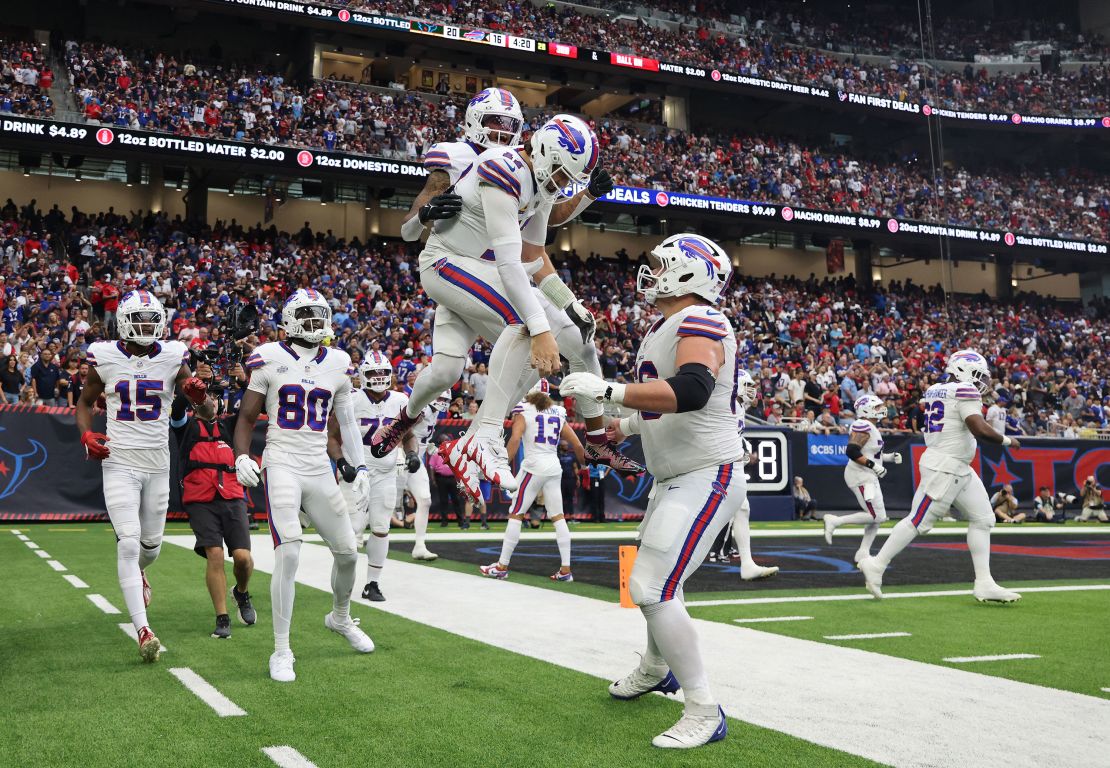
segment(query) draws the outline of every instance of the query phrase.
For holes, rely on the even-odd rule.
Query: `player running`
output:
[[[882,453],[883,441],[877,425],[886,414],[886,408],[882,399],[874,395],[863,395],[854,402],[854,408],[857,418],[851,425],[849,441],[846,451],[848,462],[845,467],[844,479],[863,511],[840,516],[825,514],[823,519],[826,542],[831,546],[834,531],[841,525],[865,525],[860,545],[853,558],[856,563],[871,555],[871,547],[880,527],[887,519],[880,481],[887,473],[884,462],[889,461],[897,466],[902,463],[901,453]]]
[[[145,572],[160,554],[169,499],[169,418],[175,391],[179,391],[195,405],[204,402],[207,390],[201,379],[193,378],[188,366],[190,352],[180,341],[163,341],[167,315],[158,298],[143,289],[127,293],[117,306],[118,341],[92,342],[87,351],[88,376],[76,407],[76,424],[89,459],[102,461],[103,489],[106,507],[117,541],[117,574],[126,607],[137,634],[140,655],[145,663],[158,660],[162,644],[149,627],[146,608],[151,603],[151,589]],[[106,404],[106,435],[93,431],[93,408],[103,394]]]
[[[351,393],[361,438],[362,462],[367,468],[367,499],[356,498],[352,485],[344,483],[341,487],[356,540],[362,540],[368,523],[372,534],[364,539],[367,558],[367,581],[362,593],[362,598],[375,602],[386,601],[378,583],[388,554],[388,540],[391,517],[397,501],[398,482],[397,469],[402,456],[400,447],[380,459],[372,456],[367,449],[370,437],[380,425],[393,421],[408,402],[407,395],[393,389],[394,379],[391,361],[382,352],[370,352],[359,368],[359,388]],[[415,453],[416,439],[406,434],[407,452],[404,464],[409,471],[415,471],[420,462]],[[336,453],[340,435],[333,434],[331,452]]]
[[[435,430],[438,417],[449,408],[452,395],[449,390],[442,393],[425,409],[419,429],[416,453],[418,461],[418,467],[415,472],[406,473],[405,488],[413,497],[415,504],[415,510],[413,522],[414,532],[414,545],[411,557],[416,560],[435,561],[439,556],[427,549],[426,538],[431,501],[430,480],[426,464],[427,451]]]
[[[617,699],[633,699],[651,691],[675,692],[681,685],[686,699],[683,718],[651,742],[659,748],[692,748],[724,738],[728,731],[724,714],[711,692],[698,647],[695,627],[682,602],[683,583],[701,564],[717,534],[737,514],[745,496],[741,440],[737,431],[736,396],[738,377],[735,334],[727,317],[714,308],[731,276],[730,258],[717,244],[696,234],[670,236],[653,250],[637,275],[637,289],[663,313],[641,342],[636,364],[638,383],[628,385],[606,381],[587,373],[570,373],[559,386],[562,393],[622,405],[637,412],[613,426],[617,437],[640,433],[649,471],[656,477],[640,532],[640,548],[629,582],[631,596],[641,610],[648,627],[648,645],[637,669],[608,688]]]
[[[562,467],[557,454],[560,440],[567,440],[581,465],[586,464],[582,444],[568,423],[565,409],[554,402],[549,395],[548,381],[542,379],[513,411],[512,430],[508,445],[508,455],[515,456],[522,444],[524,455],[517,478],[519,487],[513,495],[500,558],[497,562],[479,568],[484,576],[500,579],[507,579],[512,555],[519,541],[524,518],[539,494],[543,494],[546,513],[554,528],[560,557],[560,569],[549,578],[556,581],[571,582],[573,577],[570,567],[571,535],[562,511]]]
[[[996,522],[983,481],[969,466],[976,453],[976,440],[1020,448],[1019,440],[999,434],[983,418],[982,396],[990,390],[991,377],[986,359],[974,350],[966,349],[952,354],[946,367],[947,381],[930,386],[923,395],[926,449],[919,462],[920,480],[911,505],[910,515],[897,522],[877,556],[861,559],[858,565],[864,576],[867,589],[877,599],[882,598],[882,576],[892,559],[920,533],[926,533],[952,509],[962,514],[968,522],[967,542],[975,573],[973,596],[980,601],[1014,602],[1022,596],[996,584],[990,572],[990,532]]]
[[[421,282],[437,303],[432,363],[416,380],[409,407],[398,422],[374,436],[371,450],[382,455],[392,449],[436,393],[453,385],[461,375],[470,345],[480,336],[495,343],[490,363],[490,388],[478,417],[447,460],[472,499],[480,494],[466,466],[467,458],[476,460],[486,476],[508,490],[516,489],[503,444],[503,418],[535,379],[527,372],[530,363],[546,374],[559,368],[558,353],[566,354],[572,370],[602,372],[593,343],[594,319],[556,274],[544,250],[548,224],[564,224],[613,187],[611,178],[597,166],[597,138],[585,123],[570,115],[558,115],[534,133],[530,152],[498,146],[518,144],[523,118],[515,99],[503,89],[487,89],[471,100],[466,116],[466,141],[436,144],[425,158],[431,176],[401,230],[405,239],[418,240],[426,222],[433,222],[433,231],[420,258]],[[589,457],[625,471],[642,471],[642,467],[624,457],[605,440],[602,409],[593,404],[579,404],[587,424]],[[568,200],[563,190],[574,183],[587,188]],[[530,275],[539,283],[539,289],[531,288]]]
[[[360,451],[361,435],[354,415],[350,378],[354,373],[348,353],[320,345],[331,332],[331,310],[323,295],[310,288],[299,289],[289,297],[282,309],[281,324],[287,340],[259,345],[244,362],[251,378],[243,396],[234,435],[237,478],[247,488],[264,481],[269,525],[274,546],[274,568],[271,584],[272,616],[276,649],[269,659],[270,678],[283,683],[295,680],[294,657],[290,647],[290,629],[302,535],[299,513],[301,509],[332,551],[333,610],[324,618],[325,627],[345,637],[354,649],[367,654],[375,649],[372,641],[349,615],[350,597],[356,579],[357,549],[344,498],[329,462],[329,429],[338,429],[343,436],[341,453],[332,453],[344,482],[352,484],[354,498],[367,499],[367,474]],[[253,427],[264,406],[269,418],[261,469],[249,454]]]

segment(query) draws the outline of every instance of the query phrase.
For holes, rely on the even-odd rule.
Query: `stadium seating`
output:
[[[51,117],[54,113],[54,105],[47,91],[54,81],[54,73],[46,63],[43,48],[30,42],[15,40],[0,40],[0,114],[9,113],[37,117]]]

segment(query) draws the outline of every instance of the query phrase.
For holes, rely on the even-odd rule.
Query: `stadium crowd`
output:
[[[610,119],[593,122],[603,149],[603,161],[620,184],[787,204],[797,207],[914,219],[1042,235],[1109,240],[1110,187],[1090,171],[945,167],[939,180],[924,163],[878,161],[775,136],[698,134]],[[87,119],[107,124],[170,132],[178,135],[207,136],[418,160],[435,141],[457,139],[464,103],[410,92],[371,90],[331,78],[297,86],[276,75],[234,67],[201,67],[167,54],[134,52],[106,45],[70,43],[67,58],[75,95]],[[527,129],[538,127],[549,114],[532,114]]]
[[[1107,49],[1100,38],[1053,28],[1035,28],[1059,44],[1066,40],[1077,58],[1087,62],[1078,70],[1054,72],[1029,71],[991,75],[985,68],[973,68],[971,61],[954,71],[919,66],[920,57],[893,55],[900,50],[917,51],[916,18],[893,20],[864,9],[846,24],[838,7],[834,24],[808,6],[775,4],[769,10],[745,11],[734,24],[703,24],[702,19],[729,20],[736,12],[720,2],[692,3],[698,18],[694,28],[672,30],[647,23],[642,17],[613,19],[582,12],[571,6],[534,5],[526,0],[503,0],[479,3],[474,0],[335,0],[338,6],[488,29],[531,38],[605,50],[634,53],[671,62],[727,71],[746,76],[799,83],[951,109],[1039,115],[1105,116],[1110,110],[1110,70],[1105,64]],[[1015,23],[992,24],[984,30],[981,24],[954,18],[940,24],[937,53],[967,60],[967,51],[985,45],[996,53],[1024,31]],[[857,55],[868,52],[892,55],[886,64],[865,63]],[[852,54],[830,54],[824,49]]]
[[[392,240],[345,241],[305,226],[294,234],[229,221],[198,229],[163,214],[40,210],[35,200],[21,207],[10,200],[0,209],[0,381],[7,401],[70,405],[80,392],[85,347],[94,340],[110,337],[119,295],[137,287],[151,290],[171,311],[169,334],[202,351],[222,342],[221,322],[239,301],[254,302],[263,320],[258,336],[247,339],[248,346],[274,336],[280,303],[294,288],[311,285],[326,293],[333,308],[334,343],[358,360],[371,349],[386,352],[405,381],[429,361],[433,305],[421,291],[410,246]],[[883,288],[862,288],[847,276],[824,281],[736,276],[723,305],[741,336],[741,361],[759,382],[760,396],[750,412],[759,419],[817,431],[842,431],[857,396],[873,391],[889,403],[884,429],[916,430],[922,425],[916,397],[941,374],[945,354],[964,345],[979,348],[996,366],[995,402],[1012,434],[1083,435],[1087,429],[1110,427],[1110,364],[1104,352],[1110,327],[1110,304],[1094,303],[1086,308],[1025,294],[1012,302],[946,297],[939,291],[897,281]],[[634,291],[635,258],[622,251],[612,258],[563,254],[556,259],[564,277],[599,317],[598,350],[606,378],[632,377],[637,344],[655,317]],[[481,400],[489,347],[480,341],[473,348],[467,378],[457,394]],[[455,401],[450,415],[466,416],[467,400]]]
[[[0,112],[44,118],[54,115],[54,105],[48,92],[54,80],[54,74],[47,61],[43,47],[25,41],[0,39]]]

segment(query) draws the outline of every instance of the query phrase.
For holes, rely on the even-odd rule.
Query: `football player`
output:
[[[831,545],[834,531],[843,524],[865,525],[860,545],[853,558],[856,563],[871,555],[871,547],[880,527],[887,519],[880,481],[887,473],[884,462],[889,461],[896,465],[901,464],[902,456],[898,453],[882,453],[883,441],[877,424],[887,414],[884,400],[874,395],[863,395],[854,402],[856,417],[849,430],[849,441],[846,452],[848,458],[843,477],[863,511],[841,516],[825,514],[823,520],[826,542]]]
[[[508,444],[508,454],[515,457],[522,444],[524,455],[517,478],[518,487],[512,498],[501,554],[498,561],[487,566],[480,566],[481,573],[490,578],[507,579],[512,555],[519,541],[524,518],[541,492],[546,513],[554,528],[560,557],[560,569],[549,578],[556,581],[570,582],[574,579],[570,568],[571,534],[562,511],[562,467],[557,454],[560,440],[567,440],[581,465],[585,466],[585,456],[581,443],[567,421],[566,410],[551,399],[547,379],[541,379],[525,399],[513,409],[512,429]]]
[[[439,415],[447,410],[451,401],[451,394],[449,390],[440,394],[425,410],[419,430],[417,449],[419,465],[415,472],[406,473],[405,488],[413,497],[416,506],[413,523],[415,536],[412,557],[417,560],[434,561],[439,556],[427,549],[426,538],[431,501],[430,480],[426,464],[427,451],[434,432]]]
[[[778,566],[760,566],[754,561],[751,551],[750,512],[750,503],[745,489],[744,498],[733,519],[730,528],[731,534],[737,545],[741,564],[741,579],[745,581],[756,580],[771,577],[779,571]],[[744,438],[745,416],[747,410],[757,397],[756,384],[747,370],[739,369],[737,373],[737,382],[736,399],[739,405],[738,433],[741,437],[742,451],[742,461],[745,466],[754,461],[751,444]]]
[[[883,573],[893,558],[920,533],[926,533],[952,509],[964,516],[968,523],[967,542],[975,573],[973,596],[980,601],[1012,602],[1020,599],[1020,594],[1003,588],[994,581],[990,571],[990,534],[995,518],[985,486],[970,465],[975,456],[977,440],[1017,448],[1021,446],[1017,439],[1002,435],[989,426],[983,415],[982,397],[990,390],[991,376],[986,359],[975,350],[965,349],[952,354],[945,369],[948,381],[930,386],[922,397],[925,415],[925,450],[919,462],[920,478],[908,516],[897,522],[878,554],[861,560],[858,565],[864,576],[867,589],[876,599],[880,599]]]
[[[348,353],[320,345],[331,332],[331,309],[323,296],[312,288],[299,288],[289,297],[280,314],[285,340],[258,345],[244,363],[250,377],[234,432],[237,478],[246,488],[264,484],[275,561],[271,584],[272,615],[275,649],[269,660],[270,678],[283,683],[295,680],[294,657],[290,647],[290,630],[302,533],[299,515],[301,509],[332,551],[333,610],[324,618],[325,627],[345,637],[355,650],[366,654],[374,650],[373,642],[349,615],[350,597],[356,579],[357,549],[343,494],[337,484],[329,456],[329,429],[338,429],[343,436],[341,451],[330,453],[344,482],[352,484],[354,498],[367,499],[367,473],[360,450],[361,436],[354,414],[349,377],[354,373]],[[261,468],[250,455],[252,429],[264,406],[269,417]]]
[[[169,499],[169,417],[176,390],[196,405],[205,401],[206,385],[190,373],[188,348],[180,341],[163,341],[168,315],[158,299],[144,289],[127,293],[118,304],[116,323],[119,340],[94,342],[87,349],[88,376],[76,407],[76,424],[89,459],[102,461],[103,489],[107,511],[117,539],[117,574],[126,607],[136,630],[141,658],[148,663],[159,659],[161,643],[149,626],[146,609],[153,595],[145,572],[160,554]],[[107,419],[106,434],[93,431],[93,409],[102,394],[105,398]]]
[[[385,601],[378,583],[388,554],[390,519],[397,502],[397,469],[402,447],[381,458],[372,457],[367,449],[370,437],[380,425],[395,420],[408,401],[407,395],[393,389],[394,379],[391,361],[381,352],[371,351],[359,368],[360,388],[351,392],[359,428],[363,455],[368,477],[367,489],[368,500],[356,498],[352,486],[346,483],[341,486],[356,539],[361,539],[369,522],[371,535],[364,540],[367,559],[367,581],[362,594],[363,599],[378,602]],[[405,468],[414,473],[421,463],[416,453],[416,439],[409,433],[405,438]],[[333,442],[341,442],[340,435],[333,434]],[[337,447],[333,443],[331,450],[335,455]]]
[[[735,334],[728,318],[716,308],[733,271],[728,255],[715,243],[700,235],[680,234],[668,238],[652,250],[637,276],[637,290],[663,314],[641,341],[636,362],[637,384],[609,382],[588,373],[569,373],[560,386],[561,393],[616,404],[635,411],[611,426],[617,438],[640,433],[648,469],[656,479],[639,533],[640,547],[628,586],[647,623],[648,643],[638,668],[608,688],[613,698],[633,699],[651,691],[685,691],[685,712],[676,725],[652,739],[655,747],[692,748],[726,737],[727,721],[710,689],[698,648],[696,630],[683,604],[683,583],[700,566],[719,531],[735,517],[746,496],[741,438],[737,430],[736,396],[738,377]]]
[[[504,89],[489,89],[477,95],[467,108],[466,141],[437,144],[428,154],[429,181],[401,230],[407,240],[418,240],[428,220],[435,226],[419,262],[424,290],[437,299],[433,364],[421,374],[413,390],[411,411],[416,411],[460,377],[469,347],[478,336],[497,342],[490,363],[490,387],[480,413],[463,439],[453,446],[448,462],[472,500],[481,495],[465,465],[469,458],[477,461],[484,475],[511,492],[515,485],[504,450],[503,421],[511,405],[521,397],[532,381],[525,371],[530,361],[545,373],[557,369],[560,349],[574,370],[601,371],[593,343],[594,319],[557,275],[544,249],[548,225],[564,224],[613,187],[609,175],[597,167],[597,138],[585,123],[570,115],[558,115],[535,132],[529,152],[516,148],[523,119],[515,99]],[[586,423],[590,458],[626,471],[643,471],[606,441],[601,410],[593,404],[579,404]],[[372,449],[383,454],[394,448],[404,428],[418,417],[406,412],[403,419],[374,437]],[[563,191],[572,184],[587,187],[569,200]],[[528,275],[533,276],[540,288],[531,289]]]

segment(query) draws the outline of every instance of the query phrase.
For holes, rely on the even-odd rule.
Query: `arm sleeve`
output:
[[[188,418],[188,400],[182,395],[176,395],[172,403],[170,417],[170,425],[173,430],[179,430],[186,425]]]
[[[342,440],[342,450],[344,459],[353,466],[357,467],[366,464],[362,449],[362,439],[349,389],[342,388],[335,394],[335,414],[339,427]]]
[[[590,197],[588,193],[583,193],[578,203],[572,212],[563,223],[563,226],[576,218],[592,204],[595,200]]]
[[[522,239],[517,225],[518,217],[514,199],[498,188],[483,184],[481,188],[481,196],[490,243],[495,255],[497,269],[509,301],[533,336],[551,330],[541,305],[531,289],[531,283],[521,261]]]
[[[522,229],[522,240],[533,245],[544,246],[547,241],[547,237],[548,223],[551,211],[551,205],[545,205],[535,211],[535,212]]]
[[[620,420],[620,431],[627,436],[641,433],[642,423],[643,423],[640,411],[636,411],[631,415]]]
[[[401,233],[403,240],[411,242],[418,241],[423,233],[425,226],[420,220],[419,213],[419,212],[403,223],[401,227]]]

